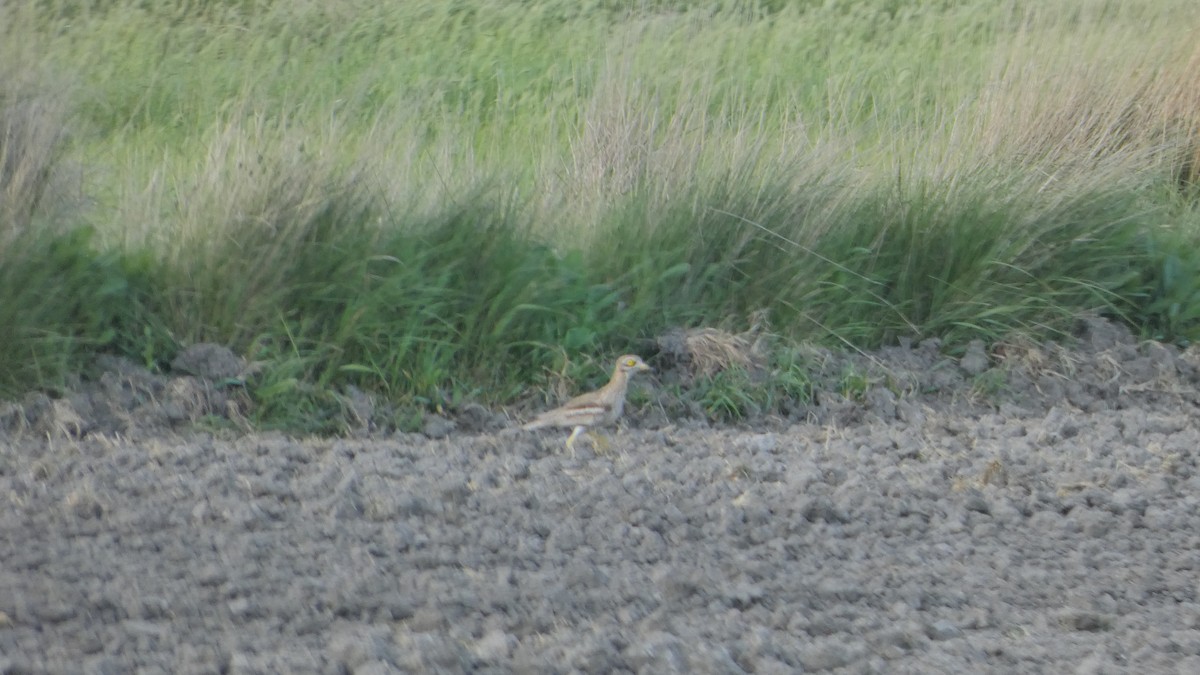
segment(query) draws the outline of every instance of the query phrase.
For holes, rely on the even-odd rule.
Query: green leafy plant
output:
[[[862,401],[865,397],[871,386],[872,382],[871,378],[866,374],[853,367],[848,365],[843,371],[838,382],[838,393],[849,400]]]
[[[971,391],[974,395],[990,399],[995,399],[1004,391],[1008,384],[1008,375],[1002,368],[991,368],[971,378]]]
[[[720,372],[703,382],[698,388],[698,400],[711,420],[723,422],[736,422],[762,412],[759,399],[754,394],[754,388],[744,370],[731,368]]]
[[[1162,339],[1171,339],[1190,343],[1200,339],[1200,255],[1192,248],[1181,247],[1162,254],[1154,283],[1153,294],[1143,309],[1147,325],[1153,327],[1155,337]]]

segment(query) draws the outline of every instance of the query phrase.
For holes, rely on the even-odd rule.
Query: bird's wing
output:
[[[540,414],[533,420],[522,427],[527,430],[531,430],[551,426],[585,426],[590,425],[601,419],[612,410],[613,402],[602,390],[583,394],[568,401],[558,408]]]

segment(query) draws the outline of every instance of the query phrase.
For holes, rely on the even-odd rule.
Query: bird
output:
[[[574,428],[566,443],[566,448],[574,454],[573,443],[580,434],[594,427],[611,425],[622,415],[629,379],[633,374],[653,370],[639,356],[629,354],[618,357],[609,382],[600,389],[577,396],[559,407],[542,413],[521,427],[525,430],[535,430],[550,427]]]

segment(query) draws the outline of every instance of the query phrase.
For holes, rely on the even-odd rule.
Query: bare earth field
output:
[[[0,420],[0,673],[182,673],[591,672],[698,673],[1200,673],[1200,530],[1196,359],[1171,347],[1135,341],[1124,329],[1095,319],[1083,323],[1075,346],[1013,345],[950,359],[932,342],[851,358],[876,384],[858,401],[824,392],[791,420],[763,420],[736,430],[668,420],[648,409],[610,436],[607,452],[564,453],[564,434],[452,430],[350,439],[293,439],[278,435],[216,436],[185,430],[170,397],[188,389],[173,381],[146,386],[155,397],[127,396],[124,417],[84,397],[10,406]],[[136,404],[160,406],[160,426],[138,427]],[[135,392],[135,376],[108,378],[110,402],[115,382]],[[839,372],[848,357],[829,356],[828,371]]]

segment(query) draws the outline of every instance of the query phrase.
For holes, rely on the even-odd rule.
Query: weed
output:
[[[1151,254],[1157,263],[1153,269],[1147,284],[1150,290],[1148,300],[1141,311],[1144,332],[1157,339],[1173,339],[1186,345],[1200,338],[1200,255],[1185,241],[1164,249],[1152,243]]]
[[[686,395],[697,401],[711,421],[726,423],[744,421],[765,415],[785,416],[812,400],[813,389],[805,364],[793,353],[782,350],[772,355],[770,371],[760,373],[751,373],[737,366],[724,369],[710,376],[698,379],[692,392]]]
[[[732,368],[720,372],[708,378],[699,389],[698,400],[710,419],[721,422],[736,422],[762,413],[758,398],[754,394],[755,389],[745,371],[739,368]]]
[[[973,377],[971,383],[971,395],[989,400],[994,400],[1004,392],[1008,385],[1008,375],[1002,368],[991,368]]]
[[[838,381],[837,389],[839,394],[848,399],[856,401],[863,401],[872,384],[871,377],[851,365],[846,365]]]

